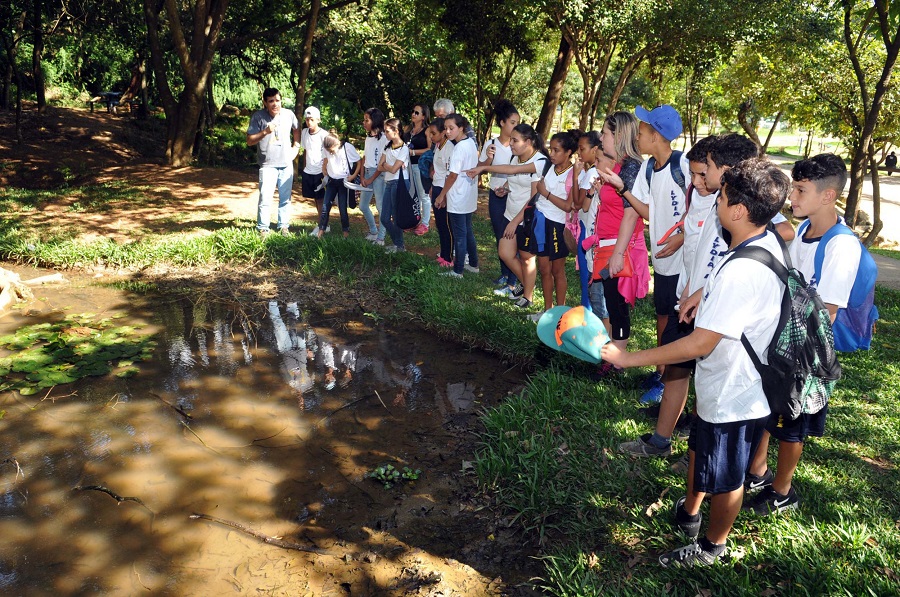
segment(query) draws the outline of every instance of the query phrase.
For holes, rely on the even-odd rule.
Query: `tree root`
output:
[[[315,547],[310,547],[283,540],[277,537],[272,537],[248,527],[246,525],[201,513],[194,513],[188,517],[193,520],[201,519],[206,520],[230,527],[255,538],[264,543],[282,548],[324,555],[334,555],[325,550]]]
[[[119,505],[123,502],[127,501],[131,501],[136,503],[148,510],[151,514],[155,514],[140,498],[127,496],[125,497],[119,495],[106,487],[97,485],[92,485],[88,486],[77,486],[72,489],[75,490],[91,490],[105,493],[117,501],[117,505]]]

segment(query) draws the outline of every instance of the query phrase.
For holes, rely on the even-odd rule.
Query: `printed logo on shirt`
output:
[[[680,207],[680,203],[679,199],[677,195],[674,191],[670,191],[671,197],[671,204],[673,208],[673,217],[681,217]]]

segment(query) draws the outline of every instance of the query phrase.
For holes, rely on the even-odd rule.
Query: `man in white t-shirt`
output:
[[[821,154],[808,159],[796,162],[792,170],[793,188],[790,197],[793,214],[799,218],[808,218],[809,224],[801,228],[802,234],[791,243],[789,253],[792,264],[817,291],[829,312],[833,323],[839,308],[847,306],[862,254],[862,247],[856,236],[851,234],[838,234],[830,238],[825,247],[820,279],[815,278],[815,255],[824,234],[834,226],[844,225],[835,210],[835,202],[842,192],[847,180],[847,169],[842,159],[834,154]],[[763,515],[796,508],[801,500],[792,486],[792,479],[808,436],[821,437],[824,433],[828,404],[813,412],[802,412],[796,420],[790,421],[776,415],[770,417],[765,433],[749,470],[747,486],[748,491],[759,489],[759,493],[743,505],[744,509]],[[776,474],[772,474],[767,465],[769,435],[779,440]]]
[[[695,383],[698,417],[690,434],[687,494],[676,502],[675,519],[680,529],[695,542],[662,555],[659,560],[663,567],[678,566],[711,565],[724,554],[729,533],[741,507],[746,472],[761,438],[770,411],[759,374],[741,342],[744,334],[763,362],[778,323],[785,286],[767,266],[749,259],[742,259],[740,265],[731,265],[728,253],[709,277],[703,294],[693,333],[676,341],[653,349],[632,353],[623,352],[610,342],[602,348],[602,358],[620,367],[675,363],[697,358]],[[751,244],[765,248],[782,264],[783,256],[775,235],[765,228],[784,203],[790,189],[790,182],[777,166],[766,160],[752,158],[738,164],[724,174],[721,194],[716,202],[719,220],[731,235],[729,253]],[[700,506],[707,493],[712,494],[706,536],[697,541],[701,525]]]
[[[680,151],[673,151],[671,143],[681,135],[682,125],[680,115],[671,105],[661,105],[649,111],[639,105],[634,112],[640,123],[639,128],[638,147],[642,154],[651,155],[642,164],[631,193],[637,200],[632,205],[639,215],[649,222],[654,284],[654,303],[657,319],[657,346],[664,343],[663,333],[669,318],[677,318],[675,307],[678,300],[676,289],[682,262],[681,251],[685,236],[679,231],[671,231],[683,218],[685,211],[686,174],[690,171],[687,157]],[[658,369],[656,374],[645,382],[647,390],[641,399],[642,403],[659,402],[663,392],[662,370]]]
[[[324,187],[323,182],[324,176],[322,168],[324,156],[323,142],[328,133],[319,126],[320,120],[320,111],[315,106],[308,106],[303,113],[306,126],[301,132],[300,143],[304,153],[305,166],[301,174],[301,188],[303,197],[314,201],[317,214],[321,214],[324,195]],[[318,229],[313,229],[312,234],[316,234]]]
[[[290,220],[290,203],[293,180],[293,160],[296,156],[299,133],[299,127],[296,117],[292,111],[282,110],[280,92],[274,88],[266,88],[263,93],[264,110],[255,111],[251,118],[246,134],[247,146],[256,146],[259,169],[259,190],[257,216],[257,230],[264,238],[270,231],[269,205],[273,194],[277,189],[279,199],[277,214],[277,224],[282,234],[287,234]]]

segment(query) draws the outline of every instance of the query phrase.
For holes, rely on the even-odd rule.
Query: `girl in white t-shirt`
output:
[[[373,107],[365,111],[363,118],[363,127],[367,133],[364,148],[364,169],[361,182],[363,186],[372,188],[371,190],[361,192],[359,204],[360,209],[369,227],[369,233],[365,239],[383,246],[386,233],[386,229],[376,220],[371,211],[371,201],[374,195],[376,207],[380,217],[384,192],[384,174],[377,170],[380,160],[388,141],[384,133],[384,114],[378,109]]]
[[[449,166],[455,144],[446,137],[443,118],[435,118],[430,124],[428,130],[434,151],[432,166],[432,185],[431,189],[432,207],[432,219],[437,229],[440,247],[440,251],[437,256],[437,263],[442,267],[449,268],[453,266],[453,256],[452,237],[446,205],[439,207],[434,203],[442,191],[449,172]]]
[[[509,189],[504,216],[509,222],[498,245],[499,256],[519,279],[519,283],[514,287],[508,287],[497,292],[516,301],[516,306],[525,309],[531,306],[537,271],[535,255],[521,251],[526,238],[525,229],[523,224],[527,203],[537,192],[537,183],[541,178],[548,162],[542,137],[528,124],[518,124],[511,134],[510,146],[513,157],[509,165],[478,166],[467,172],[470,177],[476,177],[483,172],[506,174]]]
[[[379,171],[384,172],[385,188],[380,215],[381,223],[386,229],[394,245],[386,248],[390,252],[405,251],[403,231],[395,222],[397,188],[399,184],[410,184],[408,172],[410,161],[409,147],[402,141],[402,127],[399,119],[391,118],[386,121],[384,130],[389,143],[385,149],[378,167]]]
[[[492,165],[506,165],[511,162],[512,156],[510,145],[512,131],[520,123],[520,116],[514,105],[509,100],[501,99],[494,107],[494,112],[496,123],[500,130],[499,136],[493,138],[484,144],[479,159],[479,166]],[[488,212],[498,247],[509,220],[504,217],[509,189],[505,175],[497,173],[492,173],[489,181]],[[518,280],[515,275],[500,258],[500,277],[493,282],[499,286],[506,284],[510,287],[515,287]],[[508,295],[508,291],[501,289],[497,294],[504,296]]]
[[[464,271],[479,273],[476,241],[472,224],[472,216],[477,206],[477,180],[464,175],[466,171],[478,165],[478,152],[474,141],[467,136],[466,131],[470,125],[466,119],[458,114],[451,114],[445,118],[444,125],[446,137],[456,143],[449,166],[449,172],[443,187],[435,202],[435,206],[446,207],[452,232],[454,253],[453,271],[445,274],[455,277],[462,277]]]
[[[330,211],[333,202],[337,199],[344,238],[349,236],[348,190],[343,184],[345,179],[355,177],[359,172],[362,165],[360,155],[351,143],[343,143],[333,134],[329,134],[323,141],[324,154],[323,165],[323,171],[328,176],[327,180],[317,236],[321,238],[328,226]]]
[[[575,162],[575,172],[578,182],[578,190],[573,196],[573,208],[577,211],[579,222],[579,235],[577,244],[580,281],[582,288],[582,305],[591,308],[593,313],[609,328],[609,316],[604,296],[602,283],[592,281],[593,260],[593,246],[585,250],[582,246],[582,240],[595,234],[597,213],[599,209],[600,199],[598,190],[599,182],[598,166],[611,168],[615,163],[603,153],[600,132],[590,131],[581,135],[579,141],[577,158]]]
[[[567,280],[565,270],[565,259],[569,254],[564,238],[566,215],[573,207],[572,189],[574,185],[574,175],[573,156],[578,146],[579,131],[557,133],[551,138],[549,156],[552,166],[544,175],[543,179],[537,183],[538,198],[535,207],[536,211],[535,224],[526,242],[525,251],[538,254],[538,266],[541,276],[545,312],[554,306],[554,290],[556,297],[555,305],[565,306],[567,288]],[[541,313],[529,316],[536,322]]]

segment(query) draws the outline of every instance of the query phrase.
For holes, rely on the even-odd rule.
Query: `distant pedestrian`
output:
[[[277,217],[277,225],[282,234],[287,234],[290,220],[290,203],[293,180],[293,160],[296,156],[300,135],[299,123],[293,112],[281,110],[281,94],[276,88],[266,88],[263,93],[264,109],[254,113],[251,117],[246,136],[247,146],[256,146],[259,168],[259,192],[257,218],[257,230],[264,238],[270,231],[269,203],[276,188],[279,198]]]
[[[892,151],[887,157],[885,161],[885,164],[888,170],[888,176],[891,176],[893,171],[897,168],[897,158],[896,153]]]

